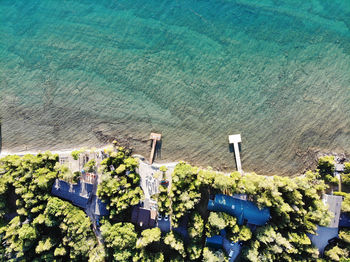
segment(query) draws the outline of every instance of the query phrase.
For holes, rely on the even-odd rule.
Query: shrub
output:
[[[324,157],[320,157],[318,161],[318,168],[321,175],[325,175],[328,174],[333,175],[335,168],[335,160],[334,156],[322,156]]]

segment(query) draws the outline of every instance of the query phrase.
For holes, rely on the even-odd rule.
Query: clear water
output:
[[[114,136],[136,148],[137,153],[149,154],[148,136],[151,131],[161,132],[163,136],[161,158],[166,161],[183,159],[195,164],[234,169],[233,155],[228,148],[228,134],[242,133],[243,169],[268,174],[274,173],[293,174],[301,171],[316,152],[350,152],[350,0],[291,0],[287,1],[259,0],[203,0],[199,1],[185,0],[158,1],[152,0],[102,0],[98,1],[78,0],[0,0],[0,86],[2,125],[2,150],[60,149],[83,145],[101,145],[108,138]]]

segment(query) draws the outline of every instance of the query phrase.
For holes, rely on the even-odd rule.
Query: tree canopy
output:
[[[140,186],[140,176],[136,172],[136,168],[138,164],[137,160],[129,155],[127,151],[123,147],[119,147],[117,152],[112,152],[108,158],[104,159],[101,163],[103,175],[102,182],[98,185],[97,196],[106,203],[110,213],[110,218],[116,218],[123,211],[134,205],[137,205],[143,198],[143,192]]]
[[[58,160],[58,156],[47,153],[35,155],[26,155],[22,157],[14,156],[8,156],[0,160],[0,169],[6,171],[1,175],[0,184],[1,194],[9,193],[8,191],[14,190],[16,200],[15,203],[15,211],[18,215],[13,218],[8,224],[1,227],[0,232],[3,244],[2,257],[22,261],[81,261],[88,260],[92,251],[97,247],[97,241],[91,229],[91,224],[89,219],[83,211],[66,201],[51,196],[50,192],[54,181],[58,175],[55,166]],[[12,200],[8,198],[8,201],[2,203],[3,207],[9,206]]]
[[[140,177],[137,173],[138,162],[123,146],[108,150],[108,157],[101,162],[102,180],[97,189],[97,194],[107,205],[111,215],[100,220],[100,228],[104,245],[100,245],[95,237],[90,220],[83,211],[64,200],[51,196],[51,188],[56,178],[73,177],[64,166],[58,164],[58,157],[47,152],[36,156],[10,156],[0,159],[0,237],[3,244],[0,250],[0,256],[3,260],[36,261],[183,261],[227,261],[227,254],[222,250],[214,250],[205,246],[205,238],[222,234],[230,242],[242,242],[243,247],[240,257],[240,261],[315,261],[319,255],[318,250],[312,245],[307,233],[315,233],[317,225],[327,226],[330,220],[330,215],[320,197],[327,187],[323,179],[332,172],[334,159],[325,157],[319,163],[318,170],[306,172],[304,176],[291,178],[278,176],[266,177],[253,173],[242,175],[237,172],[225,174],[208,169],[204,170],[182,162],[177,165],[172,175],[171,188],[159,185],[160,193],[157,197],[159,212],[168,214],[172,225],[172,231],[163,234],[159,228],[142,229],[131,223],[131,208],[143,199],[143,192],[140,186]],[[270,211],[270,218],[266,225],[256,227],[246,224],[238,225],[237,218],[223,212],[208,212],[207,207],[209,199],[216,194],[225,194],[231,196],[238,194],[245,197],[260,208],[268,207]],[[349,255],[350,232],[341,228],[339,235],[340,239],[326,248],[325,257],[330,260],[340,261]],[[343,212],[350,212],[349,194],[341,193],[345,198],[342,208]],[[91,161],[84,167],[88,171],[96,168],[96,163]],[[6,220],[5,215],[14,213],[14,218]],[[163,173],[168,170],[162,168]]]

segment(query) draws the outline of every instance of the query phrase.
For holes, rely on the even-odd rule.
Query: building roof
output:
[[[138,206],[135,206],[132,211],[131,222],[139,226],[143,229],[151,228],[155,226],[156,212],[152,210],[145,209]]]
[[[185,242],[189,241],[190,239],[188,232],[188,226],[189,218],[188,213],[181,218],[180,219],[178,223],[178,227],[177,228],[173,228],[173,231],[181,235]]]
[[[224,212],[230,215],[237,217],[238,223],[241,226],[245,221],[250,224],[259,225],[264,225],[268,221],[270,217],[270,213],[269,208],[266,207],[260,210],[253,202],[245,200],[237,199],[227,195],[217,194],[214,200],[209,200],[208,206],[208,210],[213,211],[220,212]]]
[[[344,172],[345,166],[344,164],[336,163],[335,166],[335,171],[338,172]]]
[[[346,213],[341,213],[339,221],[339,227],[350,227],[350,215]]]
[[[325,227],[317,226],[316,235],[312,234],[307,234],[311,241],[313,245],[315,245],[318,249],[321,255],[323,254],[325,247],[329,244],[328,241],[333,238],[338,237],[338,228]]]
[[[238,242],[232,243],[223,236],[221,235],[214,235],[216,236],[208,237],[206,239],[206,246],[207,246],[214,249],[224,249],[224,250],[229,256],[231,253],[231,257],[229,259],[230,262],[233,262],[239,255],[241,251],[242,247],[240,243]]]
[[[229,135],[229,143],[231,144],[236,143],[240,143],[241,141],[241,136],[240,134],[236,134],[234,135]]]
[[[241,251],[242,247],[240,243],[238,242],[233,243],[229,241],[225,238],[223,240],[223,246],[225,251],[229,256],[231,253],[231,257],[229,259],[230,262],[232,262],[236,260],[236,259],[239,255]]]
[[[180,235],[181,235],[185,242],[189,241],[189,236],[187,228],[185,227],[179,226],[181,227],[174,228],[173,231]]]
[[[109,214],[109,211],[107,209],[107,204],[101,201],[102,200],[96,197],[95,200],[95,205],[94,203],[92,211],[93,213],[94,214],[98,216],[104,216]]]
[[[338,227],[339,223],[340,214],[341,212],[342,196],[340,196],[324,194],[323,196],[323,200],[326,205],[328,205],[328,210],[332,212],[334,215],[334,216],[330,223],[329,227],[336,228]]]
[[[208,237],[206,239],[206,246],[216,249],[222,249],[223,247],[223,239],[224,239],[223,237],[219,235],[214,235],[216,236]]]
[[[81,208],[85,209],[87,208],[89,199],[92,197],[92,211],[94,215],[101,216],[110,214],[106,207],[108,205],[95,196],[92,196],[93,188],[92,184],[79,181],[77,184],[71,184],[67,182],[62,180],[56,179],[56,180],[52,187],[51,191],[52,195],[56,196],[69,201],[73,204]]]
[[[71,184],[62,180],[60,180],[56,179],[51,191],[52,195],[56,196],[69,201],[73,203],[75,205],[84,209],[86,208],[88,200],[92,191],[92,185],[87,184],[78,182],[77,184]]]
[[[236,199],[247,200],[247,195],[245,194],[234,194],[232,197]]]

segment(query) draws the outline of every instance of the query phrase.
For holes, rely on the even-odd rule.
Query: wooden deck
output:
[[[242,169],[240,156],[239,147],[239,143],[241,143],[241,136],[240,134],[236,134],[234,135],[230,135],[229,138],[229,143],[232,144],[233,144],[234,148],[236,164],[237,168],[237,171],[241,173],[243,172]]]

